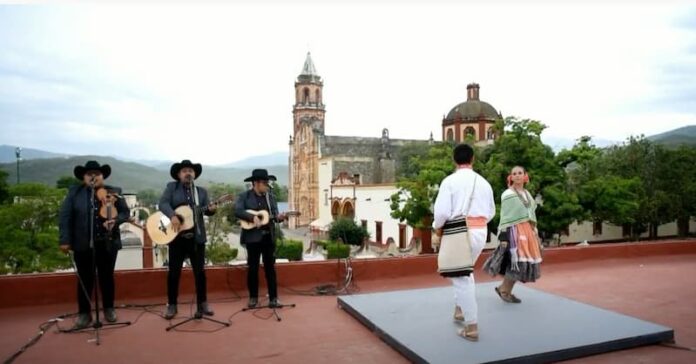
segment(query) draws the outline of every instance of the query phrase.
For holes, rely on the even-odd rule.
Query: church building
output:
[[[357,218],[371,233],[373,241],[384,241],[388,237],[406,239],[406,229],[390,217],[388,196],[396,191],[397,174],[405,156],[398,152],[406,145],[435,143],[431,134],[429,139],[415,140],[391,138],[387,129],[382,129],[380,136],[371,137],[353,136],[333,136],[325,134],[325,108],[323,97],[323,81],[317,72],[309,52],[302,70],[295,83],[295,103],[293,107],[293,132],[289,142],[289,208],[300,212],[299,216],[290,218],[289,228],[307,226],[323,230],[337,217]],[[479,85],[469,84],[467,101],[454,107],[442,121],[442,139],[455,142],[470,141],[477,143],[490,143],[495,136],[491,128],[500,114],[489,104],[479,100]],[[369,215],[376,221],[367,221],[365,215]]]

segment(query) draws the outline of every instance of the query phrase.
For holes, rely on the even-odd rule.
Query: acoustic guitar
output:
[[[195,226],[194,211],[187,205],[183,205],[175,208],[175,214],[179,216],[181,220],[178,231],[174,231],[171,225],[171,219],[159,211],[153,214],[147,219],[146,228],[148,234],[154,244],[161,245],[165,245],[171,243],[180,232],[190,230]],[[234,201],[234,195],[226,194],[213,201],[213,204],[220,206],[228,204]],[[198,207],[203,213],[207,207]]]
[[[270,216],[267,210],[246,210],[246,212],[259,217],[261,220],[261,226],[268,224],[270,220]],[[251,222],[245,220],[239,219],[239,222],[242,229],[249,230],[257,227],[253,222]],[[302,214],[298,211],[288,211],[283,213],[287,216],[298,216]]]

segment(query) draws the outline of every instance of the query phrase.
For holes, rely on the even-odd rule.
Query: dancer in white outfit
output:
[[[435,233],[433,244],[440,247],[438,258],[438,270],[442,276],[450,278],[453,282],[455,302],[455,320],[464,322],[464,329],[459,330],[458,334],[467,340],[478,341],[477,304],[475,294],[475,282],[473,272],[473,267],[485,245],[488,232],[487,224],[495,215],[495,205],[491,186],[484,178],[472,170],[473,156],[474,152],[472,146],[461,144],[454,148],[453,158],[457,166],[457,170],[442,181],[434,207],[434,219],[433,226]]]

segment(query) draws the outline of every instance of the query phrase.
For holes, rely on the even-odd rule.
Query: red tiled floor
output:
[[[311,297],[292,294],[286,289],[281,289],[283,301],[298,303],[298,308],[282,310],[283,322],[261,319],[246,311],[231,317],[232,326],[213,333],[165,332],[166,321],[152,314],[145,314],[130,327],[102,331],[102,345],[98,347],[86,341],[91,334],[59,334],[52,329],[37,343],[18,358],[17,363],[82,363],[89,362],[112,363],[134,362],[141,363],[228,363],[232,362],[281,363],[398,363],[407,361],[359,323],[337,307],[335,296]],[[696,254],[670,256],[640,257],[589,262],[544,265],[542,279],[531,287],[675,328],[677,344],[696,347],[696,291],[689,279],[696,275]],[[4,359],[37,333],[37,325],[52,316],[74,310],[73,304],[4,309],[0,310],[0,357]],[[696,362],[696,353],[655,346],[651,346],[579,359],[578,362],[601,363],[683,363]],[[390,279],[357,282],[361,292],[369,292],[448,285],[448,281],[434,274]],[[213,303],[217,319],[226,320],[243,306],[243,301]],[[182,328],[187,329],[214,330],[217,326],[208,322],[192,322]],[[135,320],[140,311],[120,309],[120,318]],[[477,278],[480,282],[492,280],[479,273]],[[228,294],[210,298],[229,299],[233,293]],[[180,305],[180,313],[188,312],[188,305]],[[268,316],[270,311],[260,311],[259,316]]]

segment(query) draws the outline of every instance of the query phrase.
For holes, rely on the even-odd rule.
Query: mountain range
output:
[[[76,165],[82,165],[88,160],[96,160],[103,164],[109,164],[113,171],[107,183],[122,187],[125,193],[133,193],[147,189],[159,190],[164,188],[166,182],[172,179],[169,175],[170,161],[157,167],[148,166],[139,163],[120,160],[112,157],[102,156],[71,156],[67,157],[53,158],[23,159],[20,163],[20,182],[39,182],[54,186],[60,177],[73,175],[73,170]],[[205,186],[211,183],[224,183],[236,185],[244,184],[243,179],[249,176],[252,168],[246,167],[230,167],[204,166],[202,174],[198,181],[201,186]],[[258,168],[266,168],[278,178],[278,184],[287,185],[288,177],[288,169],[287,165],[259,165]],[[0,168],[9,174],[8,183],[16,183],[16,162],[0,164]]]
[[[652,136],[647,138],[653,141],[665,145],[670,146],[687,145],[696,146],[696,125],[690,125]]]
[[[85,161],[92,159],[111,165],[113,173],[108,182],[122,187],[125,192],[135,192],[147,189],[162,189],[166,181],[170,180],[169,169],[173,161],[159,160],[131,160],[106,156],[77,156],[28,148],[23,148],[21,153],[20,174],[21,181],[42,182],[53,186],[61,176],[71,176],[74,166],[85,163]],[[276,152],[270,154],[254,156],[238,161],[216,166],[205,166],[199,181],[201,185],[215,183],[242,184],[252,168],[265,168],[278,177],[278,184],[288,185],[288,152]],[[696,146],[696,125],[691,125],[648,137],[654,142],[671,147],[683,144]],[[16,182],[16,158],[14,146],[0,145],[0,168],[9,173],[8,182],[12,183]],[[576,140],[556,137],[543,137],[544,142],[555,150],[572,147]],[[605,147],[619,142],[601,139],[592,139],[596,146]]]

